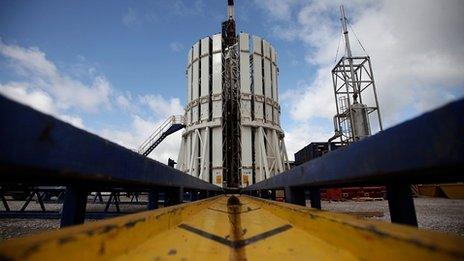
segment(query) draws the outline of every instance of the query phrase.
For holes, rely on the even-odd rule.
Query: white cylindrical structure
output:
[[[273,176],[288,169],[288,160],[284,142],[284,134],[280,126],[280,108],[278,97],[278,78],[277,55],[275,50],[268,42],[257,36],[250,36],[246,33],[242,33],[238,36],[240,55],[240,130],[241,151],[240,185],[243,187]],[[191,175],[220,186],[223,184],[223,145],[222,118],[223,114],[222,99],[223,73],[222,40],[221,33],[202,39],[193,45],[188,55],[187,76],[187,104],[185,108],[186,129],[183,133],[177,168]]]

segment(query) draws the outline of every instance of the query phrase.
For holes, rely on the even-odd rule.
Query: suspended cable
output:
[[[368,55],[368,54],[364,47],[357,36],[357,35],[351,25],[351,22],[350,24],[348,20],[347,22],[356,39],[359,44],[366,55]]]

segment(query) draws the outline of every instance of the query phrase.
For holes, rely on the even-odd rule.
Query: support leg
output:
[[[153,189],[149,191],[148,198],[148,203],[147,207],[149,210],[153,210],[159,208],[158,202],[159,200],[159,195],[158,190],[154,189]]]
[[[313,187],[309,189],[310,195],[310,203],[312,208],[322,209],[321,208],[321,204],[320,189],[316,187]]]
[[[75,186],[68,186],[66,189],[65,196],[63,204],[63,208],[60,227],[64,227],[84,223],[85,217],[87,198],[87,191],[81,187]]]
[[[410,184],[391,184],[387,186],[387,194],[388,200],[391,219],[392,223],[397,223],[411,225],[417,227],[417,219],[415,210],[414,203],[412,196]]]
[[[171,188],[168,188],[166,189],[165,198],[166,196],[165,201],[167,206],[171,206],[182,203],[183,199],[183,188],[181,187],[175,187]]]
[[[285,200],[286,202],[299,205],[304,206],[306,205],[305,196],[305,191],[304,187],[285,187]]]

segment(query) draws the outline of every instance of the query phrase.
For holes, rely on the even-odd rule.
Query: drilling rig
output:
[[[332,140],[339,138],[343,146],[347,146],[351,143],[361,140],[371,135],[371,124],[373,120],[377,121],[379,130],[382,131],[383,129],[377,94],[372,67],[371,61],[369,56],[353,56],[348,33],[348,22],[343,5],[340,8],[342,31],[345,44],[345,54],[338,62],[332,70],[332,75],[336,106],[336,114],[334,117],[334,125],[335,135],[329,139],[329,145]],[[376,117],[372,117],[375,111]]]
[[[237,188],[244,187],[268,178],[289,169],[288,160],[284,140],[284,133],[280,126],[280,109],[278,93],[278,78],[277,53],[273,46],[263,38],[243,32],[237,33],[233,0],[227,0],[227,18],[221,25],[221,32],[201,39],[195,43],[189,51],[186,74],[187,82],[187,104],[185,108],[185,129],[183,133],[177,168],[189,174],[225,188]]]
[[[240,182],[240,175],[241,161],[240,120],[240,70],[239,66],[240,52],[236,32],[236,26],[234,14],[234,0],[228,0],[228,10],[227,8],[228,19],[222,23],[222,42],[223,64],[224,77],[223,78],[223,98],[223,151],[224,183],[223,187],[228,188],[235,188],[239,186]]]

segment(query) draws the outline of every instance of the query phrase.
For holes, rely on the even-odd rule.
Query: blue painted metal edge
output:
[[[71,182],[84,182],[90,186],[96,181],[110,186],[115,184],[151,186],[181,187],[195,189],[220,191],[221,188],[146,157],[93,134],[77,128],[60,120],[8,99],[0,95],[0,182],[35,182],[39,181],[43,184],[65,184]]]
[[[336,150],[263,181],[248,186],[245,190],[251,190],[280,188],[289,186],[324,187],[363,184],[375,184],[382,185],[390,183],[420,184],[446,182],[459,182],[464,181],[464,99],[445,105],[445,106],[393,127],[347,147]]]

